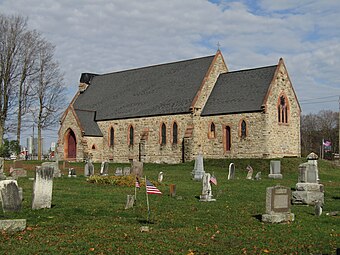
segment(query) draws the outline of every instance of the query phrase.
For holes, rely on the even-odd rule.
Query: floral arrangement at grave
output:
[[[124,176],[103,176],[95,175],[87,178],[87,182],[96,184],[111,185],[123,187],[134,187],[136,182],[136,178],[134,175]],[[144,177],[139,179],[140,183],[140,187],[145,186],[145,181]],[[160,183],[157,181],[151,180],[151,182],[158,186],[161,186],[165,184]]]

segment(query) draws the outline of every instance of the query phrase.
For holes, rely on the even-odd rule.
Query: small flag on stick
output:
[[[162,192],[153,185],[150,181],[146,180],[146,188],[147,194],[162,194]]]
[[[140,182],[137,176],[136,178],[135,187],[138,188],[140,188]]]
[[[211,180],[209,181],[215,185],[217,185],[217,180],[215,176],[213,175],[211,175],[210,179]]]

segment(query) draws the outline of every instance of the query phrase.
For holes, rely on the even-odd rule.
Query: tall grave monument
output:
[[[200,153],[196,156],[194,168],[192,172],[192,179],[196,181],[201,181],[205,173],[204,168],[203,159],[203,155]]]
[[[296,191],[293,192],[292,197],[292,204],[301,204],[314,205],[318,203],[324,204],[324,187],[321,183],[320,185],[318,179],[318,168],[316,163],[312,160],[308,160],[308,162],[299,165],[299,172],[298,181],[296,185]]]

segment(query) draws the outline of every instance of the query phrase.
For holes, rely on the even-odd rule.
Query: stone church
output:
[[[175,62],[104,74],[82,73],[80,80],[79,89],[61,118],[61,125],[59,130],[58,147],[59,158],[72,161],[82,161],[90,156],[94,161],[127,162],[134,160],[161,163],[178,163],[193,160],[199,152],[206,158],[265,158],[300,157],[300,116],[301,110],[283,59],[274,65],[230,72],[219,49],[215,55]]]

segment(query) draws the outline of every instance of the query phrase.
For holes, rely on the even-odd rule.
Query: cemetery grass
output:
[[[269,167],[269,160],[252,159],[224,160],[204,160],[205,172],[214,173],[217,178],[218,185],[211,188],[216,202],[199,202],[198,198],[202,190],[202,183],[190,180],[194,162],[174,165],[144,164],[144,173],[162,191],[163,195],[149,195],[151,213],[148,222],[145,187],[137,191],[137,203],[133,208],[125,210],[126,196],[134,194],[134,188],[88,183],[83,175],[84,163],[72,163],[78,174],[77,178],[68,178],[65,170],[63,177],[54,179],[52,209],[31,210],[32,192],[32,181],[27,178],[19,178],[18,183],[24,190],[23,207],[21,213],[0,213],[0,219],[27,218],[27,227],[24,231],[16,233],[0,232],[0,254],[192,254],[336,254],[336,248],[340,248],[340,216],[327,216],[327,212],[340,211],[340,168],[325,161],[319,161],[319,174],[322,182],[325,186],[325,204],[321,217],[315,217],[313,206],[292,205],[292,211],[295,215],[295,221],[284,224],[265,224],[261,222],[261,215],[265,213],[265,202],[266,188],[278,184],[294,188],[298,177],[298,166],[304,159],[281,159],[281,167],[284,179],[280,180],[268,179]],[[262,171],[262,181],[245,180],[247,163],[253,167],[255,176],[257,171]],[[229,162],[234,162],[236,169],[235,180],[227,180]],[[169,184],[176,184],[176,197],[169,197]],[[161,170],[164,174],[164,183],[157,183],[157,175]],[[110,164],[109,174],[117,167],[129,166],[122,164]],[[140,232],[141,226],[149,226],[149,232]],[[95,163],[95,173],[99,173],[100,165]],[[28,172],[29,178],[34,176],[33,167]]]

